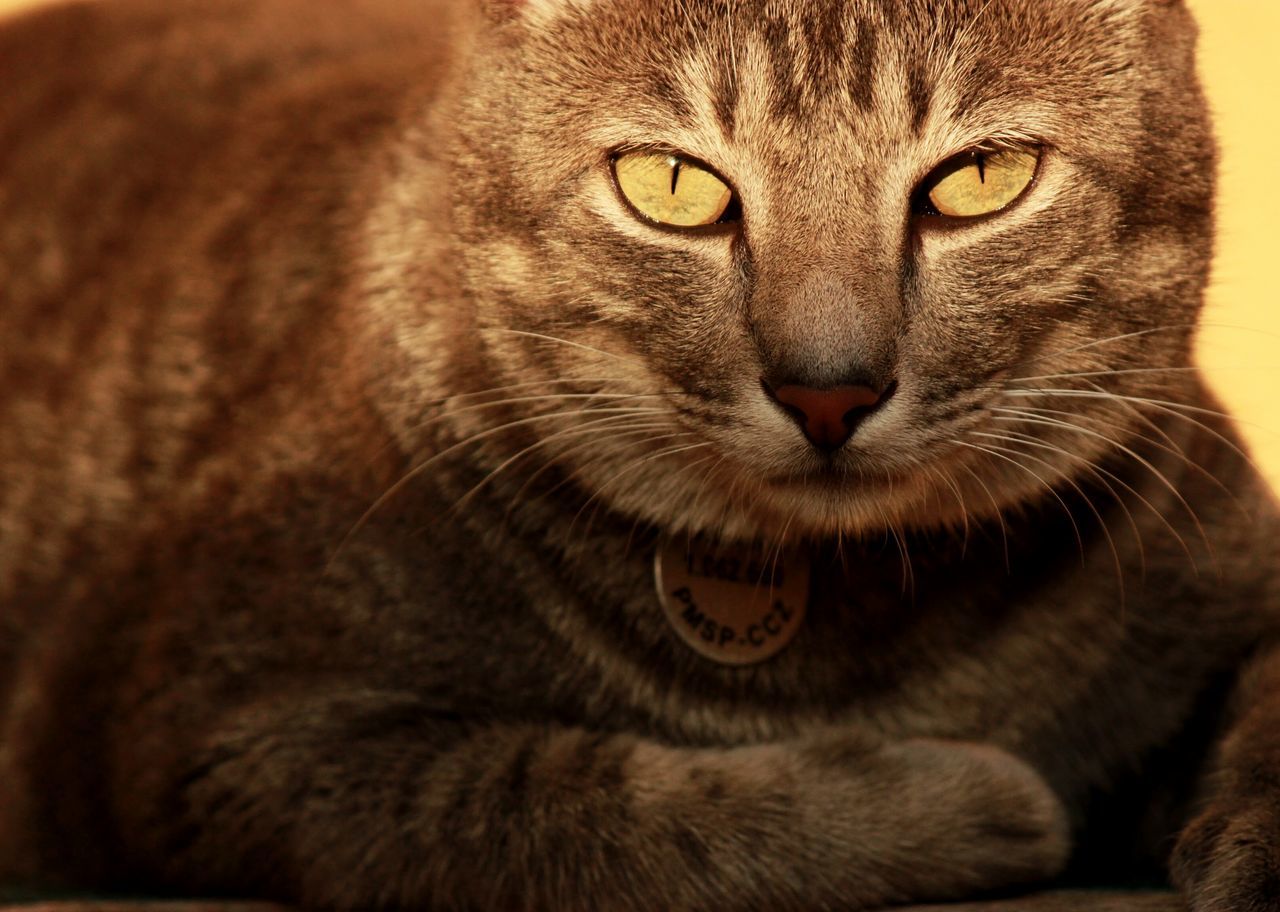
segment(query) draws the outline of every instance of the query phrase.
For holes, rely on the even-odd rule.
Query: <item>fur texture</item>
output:
[[[1273,648],[1280,598],[1277,507],[1188,360],[1212,247],[1213,144],[1194,72],[1194,24],[1172,0],[537,0],[527,3],[253,0],[122,0],[66,6],[5,23],[0,38],[0,832],[0,873],[20,882],[234,893],[332,908],[810,910],[961,899],[1053,881],[1157,877],[1182,825],[1172,870],[1194,912],[1255,912],[1280,904],[1280,660]],[[805,626],[787,651],[760,667],[722,668],[687,650],[656,609],[652,549],[680,535],[806,547],[814,557],[813,593]],[[633,218],[612,187],[608,163],[617,150],[656,145],[695,155],[732,180],[743,219],[699,233],[667,232]],[[940,160],[989,141],[1044,146],[1035,186],[1006,212],[959,226],[912,214],[911,194]],[[762,375],[822,387],[858,377],[896,390],[837,455],[820,456],[761,388]],[[1137,897],[1116,909],[1160,909],[1165,899]]]

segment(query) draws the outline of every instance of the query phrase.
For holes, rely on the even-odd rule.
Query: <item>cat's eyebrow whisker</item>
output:
[[[618,355],[583,343],[550,335],[522,330],[495,327],[480,329],[480,333],[496,333],[512,335],[522,337],[569,346],[627,363],[637,365],[647,370],[647,365],[641,360]]]
[[[1071,430],[1097,439],[1116,449],[1133,459],[1153,474],[1158,481],[1172,494],[1185,510],[1195,525],[1198,533],[1212,555],[1213,547],[1199,517],[1176,486],[1155,465],[1129,446],[1095,430],[1076,424],[1056,419],[1040,417],[1034,418],[1028,417],[1021,419],[1028,423]]]
[[[621,407],[601,409],[584,409],[554,412],[522,418],[476,433],[443,449],[407,471],[402,477],[388,488],[362,515],[339,543],[328,563],[326,572],[330,571],[338,557],[349,542],[367,523],[372,516],[411,482],[439,460],[479,441],[491,438],[516,427],[527,426],[538,422],[576,417],[585,413],[599,414],[668,414],[666,409],[648,409],[636,407]]]

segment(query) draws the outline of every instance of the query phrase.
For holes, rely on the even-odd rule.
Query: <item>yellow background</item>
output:
[[[1236,414],[1264,470],[1275,485],[1280,486],[1280,297],[1273,291],[1280,268],[1280,178],[1275,163],[1280,154],[1280,100],[1277,85],[1280,68],[1280,2],[1276,0],[1189,0],[1202,26],[1201,63],[1222,143],[1218,258],[1199,356],[1230,410]],[[36,0],[0,0],[0,13],[40,1]]]

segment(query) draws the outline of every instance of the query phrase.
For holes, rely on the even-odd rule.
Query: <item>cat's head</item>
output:
[[[1156,0],[491,0],[461,109],[451,174],[467,299],[482,356],[496,377],[528,394],[569,396],[514,405],[516,418],[567,412],[523,424],[542,442],[533,467],[553,457],[618,510],[660,524],[737,535],[847,532],[950,522],[1044,495],[1045,483],[1080,474],[1151,417],[1149,410],[1108,394],[1164,399],[1178,373],[1145,370],[1186,365],[1210,254],[1213,147],[1194,71],[1194,26],[1182,3]]]

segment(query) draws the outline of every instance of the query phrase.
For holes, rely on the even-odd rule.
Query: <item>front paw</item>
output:
[[[934,873],[948,872],[950,864],[963,873],[950,890],[951,896],[1050,880],[1063,869],[1070,853],[1071,843],[1067,814],[1062,802],[1038,772],[1011,754],[994,746],[956,742],[918,740],[904,742],[895,749],[905,765],[927,772],[913,789],[911,799],[898,803],[903,812],[909,810],[913,801],[925,805],[909,816],[914,831],[925,834]],[[949,892],[939,889],[935,895],[947,896]],[[921,822],[933,820],[933,827]]]
[[[1192,822],[1180,837],[1172,859],[1173,878],[1187,897],[1192,912],[1280,912],[1280,802],[1259,798],[1252,801],[1213,807]]]

